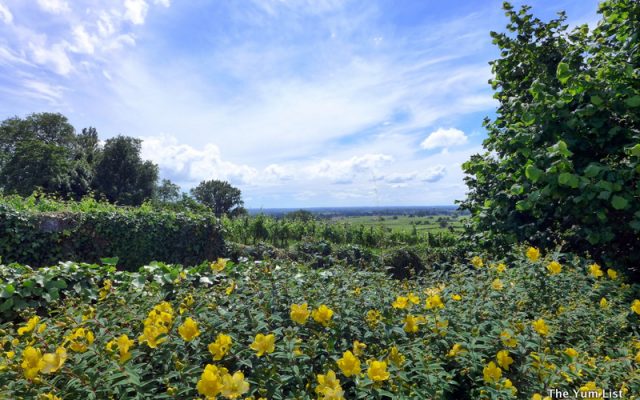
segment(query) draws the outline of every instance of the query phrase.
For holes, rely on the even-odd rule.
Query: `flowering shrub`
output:
[[[321,271],[291,262],[218,262],[185,269],[161,264],[144,267],[138,273],[99,269],[103,275],[93,281],[93,297],[65,288],[65,295],[46,303],[47,309],[22,308],[14,320],[0,324],[0,398],[83,399],[123,398],[280,399],[343,399],[476,398],[481,399],[544,398],[546,389],[574,390],[611,389],[633,394],[640,390],[640,287],[626,284],[623,275],[585,259],[518,248],[501,259],[477,257],[409,281],[391,280],[384,273],[340,266]],[[23,273],[33,280],[52,271],[36,271],[13,265],[4,268],[0,294],[11,281],[15,291],[22,291]]]

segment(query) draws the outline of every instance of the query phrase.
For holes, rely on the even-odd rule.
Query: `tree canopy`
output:
[[[517,11],[507,2],[504,6],[509,21],[506,33],[492,32],[493,41],[500,48],[500,58],[490,63],[495,77],[490,81],[499,104],[495,119],[485,119],[488,136],[484,143],[486,153],[475,155],[463,165],[470,193],[460,206],[472,212],[472,235],[477,242],[494,247],[525,240],[540,246],[559,246],[566,250],[590,253],[603,262],[622,263],[631,268],[640,258],[640,2],[628,0],[610,0],[600,4],[601,21],[592,32],[586,24],[569,31],[563,14],[548,23],[535,18],[526,6]]]
[[[231,216],[235,216],[246,213],[246,211],[243,206],[244,203],[241,197],[241,191],[226,181],[214,180],[201,181],[197,187],[191,189],[191,194],[196,200],[212,209],[216,216],[220,217],[224,214]]]

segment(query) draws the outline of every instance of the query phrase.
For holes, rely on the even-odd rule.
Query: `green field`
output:
[[[382,226],[397,231],[411,232],[415,224],[417,232],[422,233],[430,232],[433,233],[445,231],[461,232],[466,216],[452,215],[416,216],[402,215],[396,216],[363,216],[341,217],[334,219],[334,221],[345,222],[355,225],[374,226]]]

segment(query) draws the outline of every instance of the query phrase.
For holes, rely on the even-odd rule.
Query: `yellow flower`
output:
[[[539,319],[531,323],[534,329],[539,335],[544,336],[548,335],[549,331],[548,327],[543,319]]]
[[[440,308],[444,308],[444,305],[439,295],[437,294],[433,294],[426,299],[425,307],[428,309]]]
[[[458,301],[462,300],[462,296],[458,294],[452,294],[451,296],[452,300],[457,301]]]
[[[94,336],[93,332],[87,329],[81,327],[75,329],[71,334],[66,337],[65,343],[68,342],[70,343],[69,348],[75,352],[85,352],[89,346],[94,342]]]
[[[483,368],[483,377],[485,382],[490,383],[497,383],[502,375],[502,371],[492,360],[488,365]]]
[[[535,262],[539,259],[540,255],[540,250],[534,247],[529,247],[527,251],[526,252],[526,256],[530,261]]]
[[[223,375],[222,384],[221,395],[229,399],[235,399],[239,397],[245,393],[249,390],[249,383],[244,380],[244,374],[240,371],[236,371],[233,375],[227,374]]]
[[[577,357],[578,356],[578,352],[574,349],[572,348],[568,348],[564,350],[564,354],[566,354],[569,358],[573,359]]]
[[[455,343],[450,350],[447,355],[449,357],[455,357],[460,354],[466,351],[462,346],[461,344],[457,343]]]
[[[302,304],[291,304],[290,318],[295,322],[299,324],[304,324],[310,315],[310,311],[308,309],[308,305],[306,302]]]
[[[362,288],[361,287],[357,287],[353,289],[353,291],[354,295],[359,296],[360,296],[362,292]]]
[[[412,304],[416,304],[416,305],[420,303],[420,298],[416,295],[412,293],[409,293],[407,296],[407,297]]]
[[[235,290],[236,286],[235,282],[233,279],[230,284],[225,290],[225,292],[227,296],[231,295],[234,290]]]
[[[635,355],[634,360],[635,362],[640,364],[640,351]]]
[[[209,352],[213,355],[213,359],[217,361],[222,359],[230,349],[232,345],[232,340],[230,336],[221,333],[217,335],[215,342],[208,345]]]
[[[497,279],[494,279],[491,285],[493,289],[497,291],[501,291],[504,287],[503,283],[499,278],[495,278]]]
[[[146,343],[149,347],[155,349],[160,344],[164,343],[166,340],[166,336],[160,337],[162,335],[166,334],[166,329],[161,328],[155,325],[144,326],[143,334],[138,338],[140,344]]]
[[[195,301],[192,295],[188,294],[181,303],[179,307],[179,312],[181,315],[192,307]]]
[[[594,381],[589,381],[579,389],[581,393],[598,392],[600,392]]]
[[[47,374],[55,372],[62,366],[67,358],[67,353],[65,347],[58,347],[55,353],[47,353],[43,355],[42,360],[42,366],[40,370],[43,373]]]
[[[39,398],[39,400],[62,400],[62,398],[57,396],[50,392],[49,393],[41,394]]]
[[[214,365],[208,364],[202,374],[200,379],[197,384],[198,393],[205,396],[209,399],[214,399],[221,391],[223,386],[222,379],[222,375],[227,373],[225,368],[219,368]]]
[[[632,302],[631,309],[632,311],[640,315],[640,300],[636,299]]]
[[[541,394],[537,393],[536,393],[532,396],[531,400],[551,400],[551,397],[547,396],[546,396],[543,398]]]
[[[21,336],[27,333],[29,333],[33,331],[40,320],[41,319],[37,316],[33,316],[35,317],[30,318],[25,326],[19,328],[17,332]]]
[[[497,353],[497,354],[496,358],[500,367],[506,370],[509,370],[510,365],[513,363],[513,359],[509,356],[509,351],[507,350],[502,350]]]
[[[509,347],[516,347],[517,345],[517,340],[511,336],[513,335],[506,331],[502,331],[500,335],[502,343],[506,346]]]
[[[369,366],[367,374],[370,379],[375,382],[381,382],[389,379],[390,375],[387,369],[387,363],[383,361],[372,361]]]
[[[399,352],[398,348],[396,346],[392,346],[390,349],[387,359],[396,366],[401,368],[402,364],[404,364],[405,360],[405,356]]]
[[[99,292],[99,300],[101,301],[105,299],[111,291],[112,289],[112,281],[108,279],[103,282],[103,285]]]
[[[556,261],[553,261],[546,266],[548,267],[546,267],[550,274],[553,275],[559,274],[562,270],[562,268],[561,264]]]
[[[592,276],[597,279],[598,278],[603,276],[603,273],[600,266],[599,265],[594,263],[595,264],[593,264],[589,266],[589,271]]]
[[[407,315],[403,320],[404,324],[403,328],[405,332],[410,333],[414,333],[418,332],[419,328],[418,326],[419,320],[420,319],[411,315]]]
[[[513,395],[514,393],[514,396],[517,392],[517,390],[513,385],[512,381],[509,379],[505,379],[503,385],[501,386],[505,389],[510,389]]]
[[[324,304],[312,312],[312,317],[316,322],[321,324],[326,327],[330,322],[334,312]]]
[[[135,344],[134,340],[128,338],[128,336],[123,334],[117,340],[118,350],[120,354],[120,358],[119,363],[123,363],[127,361],[132,357],[129,351],[131,347]]]
[[[599,301],[600,308],[604,309],[608,307],[608,302],[605,297],[601,298],[600,303]]]
[[[85,310],[83,312],[82,317],[82,321],[87,321],[87,320],[95,318],[96,312],[95,308],[90,306]]]
[[[368,325],[372,328],[374,328],[381,322],[382,316],[382,315],[378,310],[372,309],[367,312],[366,317],[366,321]]]
[[[315,390],[318,395],[321,396],[320,399],[327,400],[340,400],[344,399],[344,394],[339,381],[333,371],[329,370],[326,375],[318,374],[317,379],[318,385]]]
[[[471,264],[476,268],[480,268],[483,266],[483,262],[482,258],[478,256],[474,256],[471,260]]]
[[[353,351],[354,355],[358,356],[358,357],[363,355],[364,353],[364,351],[367,347],[367,345],[356,340],[355,340],[353,344]]]
[[[353,375],[359,375],[361,372],[361,364],[359,359],[353,355],[352,351],[345,351],[342,357],[337,361],[337,365],[345,376],[349,377]]]
[[[216,272],[220,272],[224,270],[226,266],[226,265],[229,260],[225,258],[218,258],[216,262],[211,264],[210,266],[212,271]]]
[[[24,375],[27,379],[32,380],[36,377],[39,371],[43,368],[44,364],[40,350],[32,347],[28,345],[24,350],[22,354],[23,362],[22,360],[21,366],[23,369]]]
[[[403,309],[407,307],[409,300],[407,297],[400,296],[399,295],[393,303],[392,302],[392,307],[398,309]]]
[[[188,317],[182,325],[178,329],[180,336],[186,341],[190,341],[199,336],[200,332],[196,321],[189,317]]]
[[[503,263],[499,263],[496,267],[496,271],[499,273],[503,273],[506,269],[506,265]]]
[[[254,341],[250,346],[251,349],[257,352],[257,356],[260,357],[266,353],[270,353],[274,352],[275,348],[275,335],[273,334],[264,335],[260,333],[261,334],[257,334]]]
[[[608,277],[613,280],[615,280],[616,279],[618,275],[617,271],[616,271],[612,269],[608,269],[607,272]]]

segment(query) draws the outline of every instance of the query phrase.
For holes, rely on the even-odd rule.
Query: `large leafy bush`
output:
[[[600,5],[601,20],[592,32],[584,25],[568,31],[564,16],[546,23],[531,15],[527,6],[516,12],[507,2],[504,7],[510,20],[507,33],[491,33],[501,58],[491,63],[495,77],[491,81],[499,105],[496,118],[485,121],[489,136],[484,143],[487,153],[473,156],[464,166],[469,193],[462,206],[472,212],[473,240],[493,247],[519,241],[528,241],[546,247],[557,244],[571,251],[588,252],[602,262],[618,263],[637,273],[640,255],[640,2],[629,0],[609,0]]]
[[[18,262],[35,266],[53,265],[60,260],[80,260],[84,262],[97,262],[103,257],[119,257],[118,266],[128,270],[155,260],[192,265],[221,256],[224,250],[222,227],[212,213],[185,213],[166,210],[157,210],[147,206],[133,208],[129,207],[119,207],[89,199],[79,202],[62,202],[44,198],[29,198],[10,197],[0,199],[0,256],[4,262]]]

